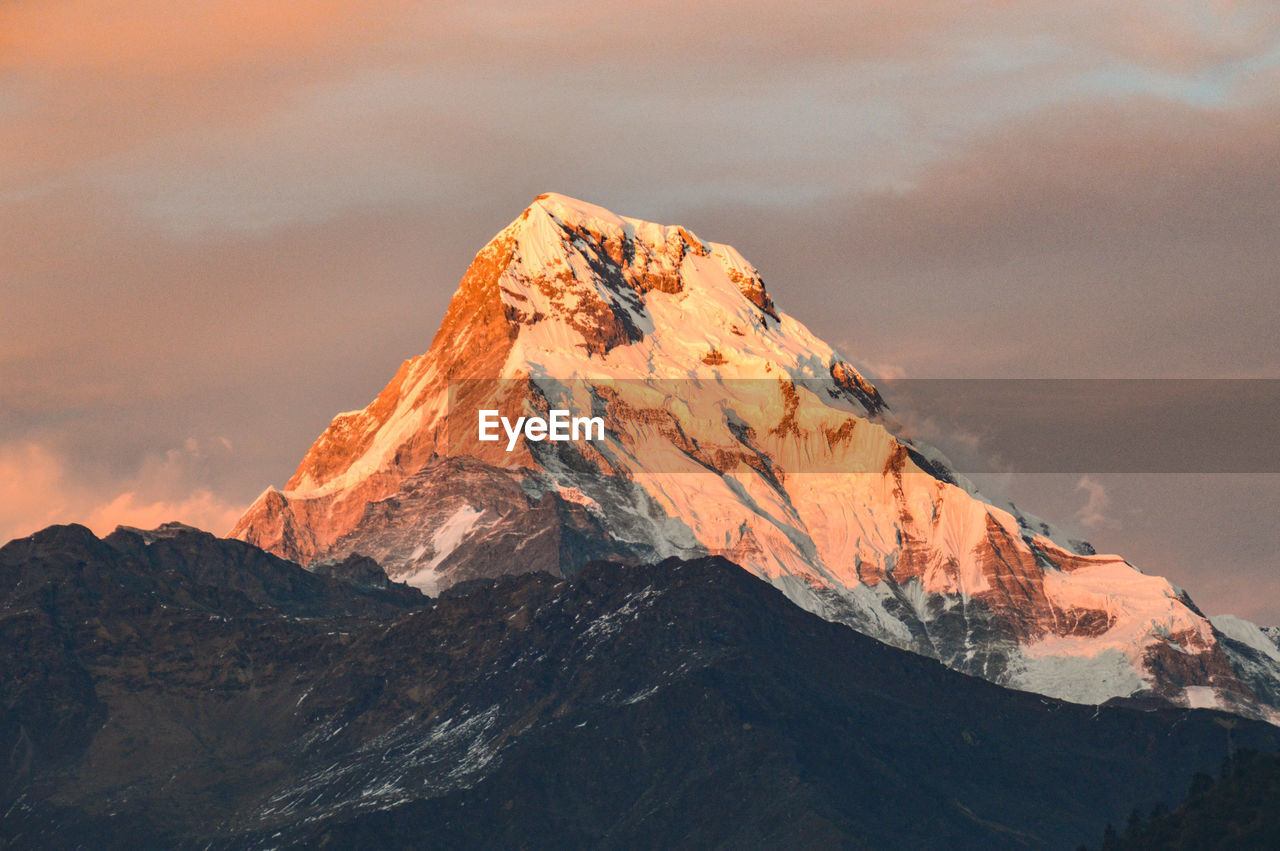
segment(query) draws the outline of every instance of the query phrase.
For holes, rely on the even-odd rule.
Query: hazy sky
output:
[[[778,304],[876,373],[917,377],[1280,377],[1280,3],[1258,2],[1029,2],[521,3],[8,0],[0,5],[0,539],[74,519],[105,533],[119,521],[149,526],[175,517],[222,532],[267,484],[281,485],[333,413],[366,405],[404,359],[424,351],[471,256],[540,192],[561,191],[629,215],[688,226],[703,238],[734,244],[762,271]],[[1280,476],[1006,476],[990,485],[1189,589],[1203,607],[1280,623]]]

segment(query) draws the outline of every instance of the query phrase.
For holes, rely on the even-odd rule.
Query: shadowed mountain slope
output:
[[[0,835],[16,847],[275,846],[328,842],[329,847],[490,847],[831,845],[849,847],[1076,847],[1137,807],[1176,799],[1194,774],[1221,763],[1229,730],[1235,744],[1275,752],[1280,729],[1206,710],[1078,706],[991,685],[809,614],[739,567],[715,557],[646,567],[593,563],[568,580],[534,573],[461,584],[434,601],[396,587],[371,589],[367,570],[349,569],[359,584],[318,576],[245,545],[180,528],[155,535],[121,531],[100,541],[81,527],[57,527],[0,548],[0,751],[5,763]]]

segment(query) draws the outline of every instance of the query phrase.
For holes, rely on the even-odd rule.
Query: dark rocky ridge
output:
[[[331,569],[358,582],[314,575],[244,544],[185,529],[154,538],[123,530],[102,540],[75,526],[58,527],[0,548],[0,840],[16,847],[262,847],[301,844],[335,847],[548,847],[613,846],[1076,847],[1136,807],[1177,799],[1195,772],[1215,768],[1226,754],[1228,730],[1236,746],[1280,750],[1280,729],[1212,712],[1079,706],[998,688],[805,613],[767,585],[720,558],[637,567],[593,563],[568,581],[537,573],[464,583],[432,601],[404,588],[375,589],[367,561]]]

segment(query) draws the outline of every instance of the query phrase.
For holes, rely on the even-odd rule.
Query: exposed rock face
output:
[[[561,576],[570,575],[592,558],[621,557],[635,562],[653,557],[653,548],[632,547],[613,539],[604,523],[581,504],[554,491],[544,492],[533,477],[518,476],[468,457],[433,459],[415,474],[403,480],[394,495],[369,505],[357,527],[337,540],[327,552],[327,559],[351,558],[357,553],[391,565],[394,575],[411,577],[415,585],[433,596],[456,582],[485,577],[539,571]]]
[[[1270,718],[1280,701],[1280,676],[1226,645],[1185,594],[1160,577],[1143,575],[1118,556],[1095,554],[1035,520],[991,505],[935,451],[896,435],[878,390],[837,352],[775,306],[759,273],[730,246],[704,242],[686,230],[629,219],[563,196],[542,196],[482,250],[468,270],[426,355],[409,360],[366,410],[339,415],[309,451],[283,492],[267,490],[231,534],[304,564],[362,554],[375,558],[390,574],[435,594],[458,580],[537,568],[568,576],[593,557],[648,561],[670,556],[722,555],[775,585],[801,606],[879,639],[996,682],[1084,703],[1151,693],[1185,705],[1208,703]],[[492,408],[514,416],[560,408],[604,417],[609,432],[601,443],[541,443],[522,438],[514,452],[475,437],[478,410]]]

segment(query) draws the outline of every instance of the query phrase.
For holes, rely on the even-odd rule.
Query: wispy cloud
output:
[[[220,534],[227,534],[247,506],[229,506],[207,489],[197,489],[184,498],[174,501],[140,499],[133,491],[124,492],[109,502],[91,509],[84,523],[101,536],[119,525],[125,525],[148,529],[173,521],[181,522]]]
[[[663,1],[607,8],[581,2],[371,3],[353,0],[285,7],[262,0],[194,0],[190,3],[29,0],[0,7],[0,52],[12,93],[0,139],[6,185],[23,191],[82,183],[103,187],[162,226],[186,230],[264,228],[322,219],[354,206],[413,202],[468,204],[532,173],[560,189],[623,204],[650,204],[656,195],[680,202],[798,202],[845,192],[909,187],[927,168],[1013,118],[1072,103],[1145,96],[1203,106],[1236,107],[1266,94],[1260,80],[1280,65],[1280,18],[1273,3],[1074,5],[1032,3],[810,3],[802,14],[766,1],[690,5]],[[618,168],[618,163],[662,163],[662,168]]]
[[[1111,500],[1106,487],[1100,482],[1086,475],[1080,478],[1076,487],[1077,491],[1084,491],[1087,496],[1086,504],[1077,511],[1075,519],[1089,529],[1118,528],[1120,524],[1109,515],[1110,504]]]
[[[0,543],[29,534],[54,523],[78,522],[88,526],[99,535],[107,534],[120,524],[149,528],[174,520],[222,534],[227,533],[246,506],[227,503],[206,488],[190,486],[188,466],[200,455],[199,443],[192,438],[184,447],[148,457],[140,468],[116,481],[98,482],[78,474],[67,460],[49,447],[30,441],[0,445]]]

